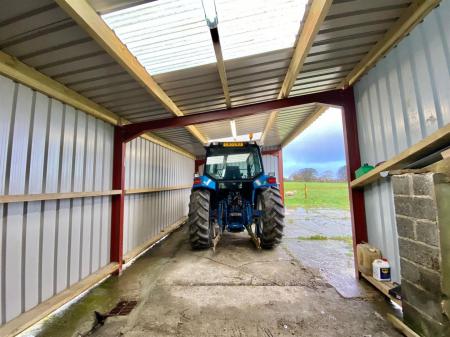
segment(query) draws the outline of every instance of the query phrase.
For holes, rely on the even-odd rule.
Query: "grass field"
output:
[[[301,207],[306,208],[326,208],[349,209],[348,190],[347,183],[333,182],[284,182],[285,196],[285,205],[289,208]],[[294,196],[287,196],[286,192],[294,192]],[[306,185],[306,199],[305,196],[305,183]]]

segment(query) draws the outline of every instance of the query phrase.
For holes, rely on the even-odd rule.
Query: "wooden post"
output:
[[[350,183],[354,178],[354,171],[361,166],[357,127],[356,109],[354,100],[353,87],[345,89],[342,107],[343,108],[342,115],[345,146],[348,183],[351,215],[355,265],[355,271],[357,276],[359,277],[357,265],[356,246],[359,243],[368,241],[365,214],[364,190],[351,189]]]
[[[123,259],[123,232],[124,210],[125,180],[125,158],[126,144],[123,140],[122,134],[120,128],[116,126],[114,133],[113,171],[113,177],[112,181],[113,189],[120,190],[120,194],[112,196],[111,229],[110,262],[117,262],[119,265],[119,272],[121,271]]]
[[[307,186],[305,182],[304,187],[304,198],[306,201],[307,197]]]

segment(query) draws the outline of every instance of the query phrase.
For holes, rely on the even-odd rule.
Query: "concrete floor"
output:
[[[148,336],[240,336],[295,336],[334,337],[369,336],[373,337],[400,336],[384,318],[385,313],[391,310],[388,304],[380,294],[370,289],[362,296],[351,298],[344,298],[316,271],[301,264],[290,249],[294,242],[287,237],[286,242],[275,249],[257,252],[246,234],[228,234],[220,241],[217,251],[191,251],[187,241],[187,228],[182,228],[141,257],[118,278],[113,276],[76,303],[52,318],[36,329],[28,332],[27,336],[75,336],[86,335],[93,323],[93,311],[107,312],[121,299],[138,300],[138,306],[127,316],[108,318],[104,326],[89,333],[89,336],[125,336],[129,337]]]

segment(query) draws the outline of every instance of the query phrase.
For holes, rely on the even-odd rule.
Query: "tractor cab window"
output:
[[[242,148],[238,149],[234,148],[214,148],[210,149],[206,162],[205,169],[205,173],[218,180],[230,180],[251,179],[262,173],[262,167],[258,151],[256,148]]]

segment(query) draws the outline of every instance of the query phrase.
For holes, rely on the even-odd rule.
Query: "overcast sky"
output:
[[[283,153],[284,176],[288,177],[296,170],[302,168],[314,168],[321,172],[327,170],[331,170],[335,173],[339,167],[345,165],[345,154],[341,114],[340,110],[335,108],[331,108],[326,111],[311,125],[293,141],[284,148]]]

